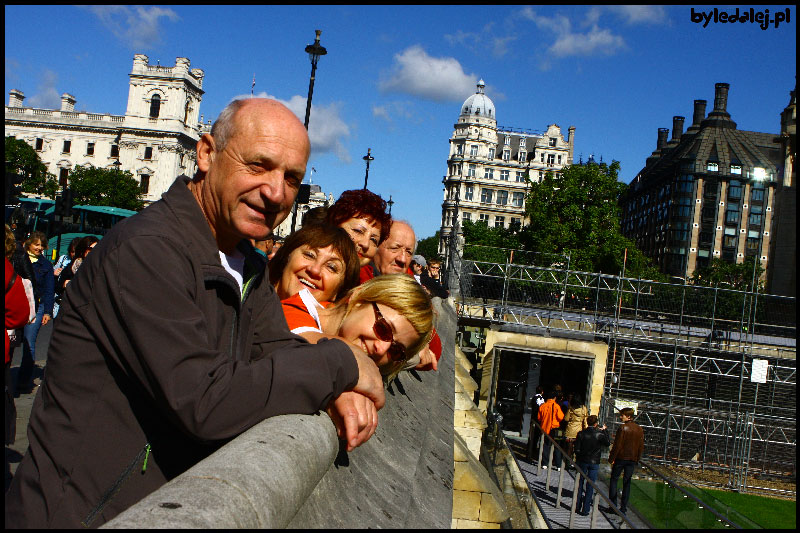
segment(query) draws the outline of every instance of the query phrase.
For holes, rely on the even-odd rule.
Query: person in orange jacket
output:
[[[564,417],[563,409],[555,402],[556,394],[555,390],[549,390],[546,395],[544,404],[539,408],[538,415],[538,420],[543,432],[553,437],[553,432],[560,428],[560,424]],[[553,463],[556,471],[560,471],[560,466],[562,458],[561,453],[557,447],[554,452]],[[542,459],[545,464],[548,459],[550,451],[551,443],[549,439],[545,438],[544,447]]]

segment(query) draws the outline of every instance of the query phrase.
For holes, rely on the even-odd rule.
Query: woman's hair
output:
[[[348,291],[359,283],[360,262],[355,247],[347,232],[340,228],[313,224],[304,227],[287,237],[284,243],[269,262],[269,278],[272,285],[278,283],[283,272],[287,265],[289,256],[294,250],[304,245],[314,249],[321,249],[332,246],[335,251],[339,253],[344,263],[344,275],[342,285],[338,288],[334,299],[338,299]]]
[[[383,242],[388,237],[392,218],[386,212],[387,203],[379,196],[365,189],[345,190],[336,202],[328,208],[326,220],[330,225],[338,226],[352,218],[365,218],[379,224],[381,228],[379,242]]]
[[[71,241],[68,247],[68,249],[67,253],[68,257],[71,255],[74,257],[77,245],[80,241],[82,237],[76,237],[71,240]]]
[[[92,244],[99,242],[99,239],[95,236],[89,235],[79,239],[79,240],[75,247],[75,259],[83,259],[86,254],[91,247]]]
[[[583,404],[583,400],[581,395],[579,394],[574,394],[570,400],[569,403],[569,407],[573,409],[577,409],[581,407]]]
[[[33,243],[38,242],[44,247],[42,248],[47,248],[48,244],[48,240],[46,236],[43,232],[38,231],[34,231],[28,238],[24,243],[24,248],[27,252],[28,249]]]
[[[406,348],[407,359],[417,353],[429,343],[433,332],[434,313],[430,298],[420,284],[415,281],[413,277],[403,274],[388,274],[376,277],[353,289],[347,297],[335,305],[346,305],[345,317],[359,303],[375,302],[391,308],[408,320],[419,336],[419,340]],[[383,375],[393,377],[403,368],[405,361],[391,362],[388,368],[380,369]]]
[[[5,226],[5,257],[9,259],[11,258],[16,250],[16,239],[9,225],[7,223]]]

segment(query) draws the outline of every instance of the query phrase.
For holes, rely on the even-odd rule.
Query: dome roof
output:
[[[475,115],[496,120],[495,113],[495,107],[491,99],[484,94],[484,89],[485,85],[482,79],[477,83],[477,92],[466,99],[462,107],[461,115]]]

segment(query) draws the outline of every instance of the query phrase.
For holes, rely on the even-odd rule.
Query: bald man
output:
[[[197,145],[197,173],[192,180],[181,175],[159,201],[114,227],[87,258],[66,291],[50,344],[46,377],[33,405],[28,434],[30,445],[6,496],[6,527],[47,528],[98,527],[217,449],[221,445],[269,416],[293,413],[310,414],[337,404],[344,394],[356,395],[372,407],[358,423],[349,445],[374,433],[375,412],[385,401],[379,370],[360,348],[332,339],[312,345],[289,332],[277,297],[265,274],[265,261],[252,248],[251,240],[263,240],[287,217],[305,173],[310,148],[306,129],[293,113],[276,101],[261,99],[234,100],[222,113],[209,134],[203,135]],[[356,411],[347,409],[338,416],[351,418]]]

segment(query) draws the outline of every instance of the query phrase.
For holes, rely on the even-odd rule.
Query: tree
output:
[[[574,165],[565,167],[556,175],[549,171],[541,182],[531,184],[526,204],[526,214],[531,222],[519,232],[519,240],[527,250],[558,254],[570,254],[570,269],[613,274],[620,274],[624,263],[626,276],[637,276],[653,279],[663,278],[658,271],[630,239],[621,233],[619,200],[628,186],[618,181],[619,163],[615,161],[611,165],[601,164]]]
[[[23,192],[54,198],[59,187],[58,183],[54,175],[48,172],[46,166],[41,160],[37,152],[26,141],[10,136],[6,136],[5,141],[6,172],[23,175],[23,180],[21,186]]]
[[[144,204],[140,185],[130,172],[113,169],[98,168],[90,165],[84,166],[78,165],[69,175],[69,181],[73,194],[75,205],[103,205],[138,211],[143,208]]]
[[[697,285],[710,286],[719,286],[742,291],[755,291],[753,283],[754,277],[760,293],[764,291],[764,283],[759,279],[764,271],[760,261],[757,257],[751,257],[740,263],[733,263],[717,258],[713,258],[708,266],[698,269],[693,273],[692,282]]]
[[[439,257],[438,249],[440,237],[440,232],[436,231],[434,236],[428,237],[420,240],[417,245],[416,254],[422,255],[424,257],[429,260]]]

